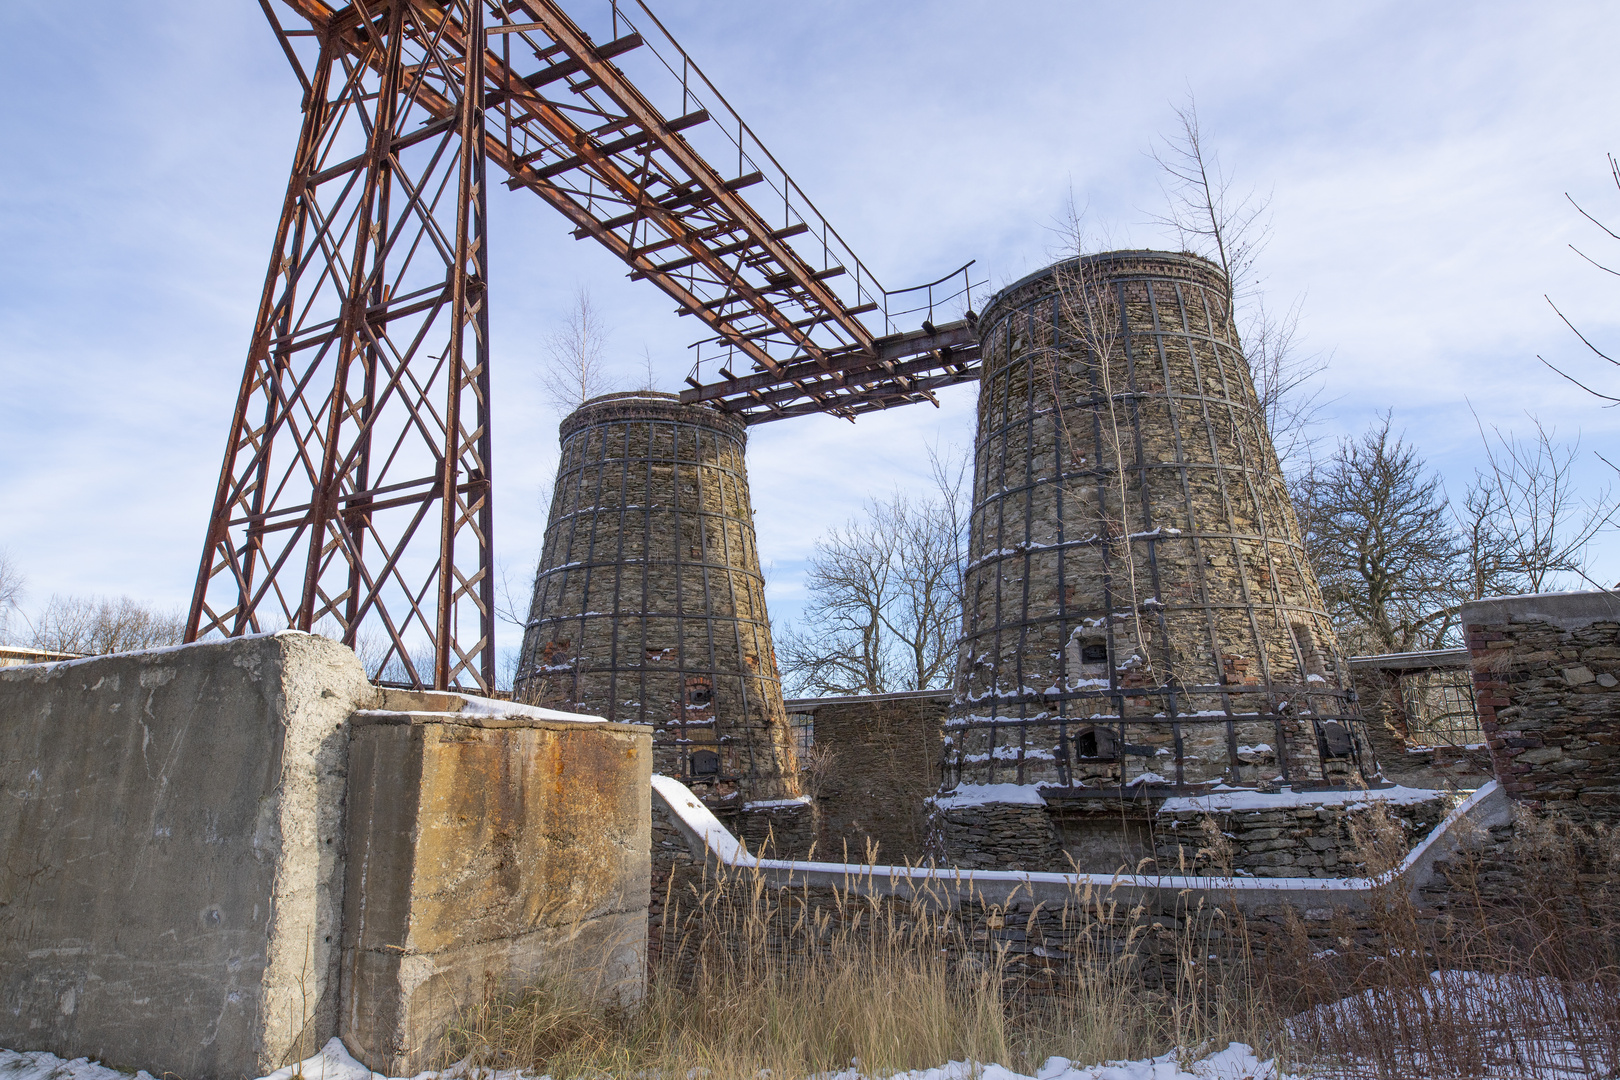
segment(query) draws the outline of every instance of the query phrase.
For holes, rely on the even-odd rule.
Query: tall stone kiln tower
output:
[[[1229,312],[1225,279],[1214,265],[1194,255],[1122,250],[1063,262],[1029,276],[995,295],[980,318],[982,365],[964,636],[947,750],[945,789],[972,784],[1041,785],[1043,796],[1084,795],[1100,788],[1145,793],[1218,780],[1238,783],[1342,781],[1361,762],[1353,695]]]
[[[746,430],[742,422],[707,406],[682,405],[674,395],[642,391],[607,395],[588,402],[561,422],[561,458],[515,686],[521,700],[654,725],[655,769],[715,794],[737,793],[741,801],[781,799],[798,795],[797,770],[769,630],[744,460]]]

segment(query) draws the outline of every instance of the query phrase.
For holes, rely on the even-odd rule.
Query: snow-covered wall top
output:
[[[1482,826],[1508,821],[1512,811],[1500,787],[1493,780],[1467,798],[1393,870],[1379,876],[1336,879],[1061,873],[974,870],[932,865],[906,866],[767,859],[752,855],[689,789],[673,778],[654,774],[652,783],[656,806],[662,806],[697,854],[720,866],[760,872],[779,885],[836,886],[867,894],[940,896],[954,903],[963,894],[998,902],[1017,896],[1040,900],[1060,900],[1088,888],[1114,889],[1116,895],[1163,890],[1196,890],[1223,893],[1240,902],[1275,902],[1288,899],[1364,903],[1369,892],[1405,878],[1405,887],[1417,889],[1431,877],[1434,860],[1455,850],[1464,831],[1454,827],[1466,818]]]

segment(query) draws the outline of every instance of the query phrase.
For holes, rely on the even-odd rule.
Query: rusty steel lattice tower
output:
[[[1187,254],[1124,250],[1067,261],[1029,276],[994,296],[979,321],[982,366],[964,633],[947,755],[947,787],[963,782],[1039,784],[1057,794],[1144,783],[1156,790],[1216,780],[1307,782],[1342,777],[1359,761],[1352,693],[1229,311],[1225,279],[1211,263]]]
[[[707,401],[752,423],[823,411],[844,416],[932,398],[932,388],[975,380],[977,346],[965,322],[901,334],[891,296],[870,273],[641,0],[579,3],[596,15],[596,39],[551,0],[259,0],[302,89],[304,117],[230,430],[187,624],[186,640],[288,627],[334,633],[364,655],[371,677],[415,686],[492,688],[494,677],[485,163],[562,213],[578,238],[593,238],[705,327],[683,401]]]
[[[688,781],[738,791],[746,800],[769,800],[797,795],[797,770],[771,642],[744,461],[746,429],[742,421],[709,406],[681,404],[674,395],[643,391],[594,398],[563,421],[561,459],[515,687],[520,700],[654,725],[655,768]]]

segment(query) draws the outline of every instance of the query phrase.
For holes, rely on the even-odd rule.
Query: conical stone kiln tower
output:
[[[521,700],[654,725],[655,768],[716,796],[734,796],[731,804],[792,798],[798,791],[796,765],[769,630],[744,461],[746,430],[741,422],[707,406],[682,405],[674,395],[643,391],[594,398],[563,421],[561,459],[515,687]]]
[[[965,618],[955,706],[949,721],[945,789],[960,801],[983,784],[1037,789],[1047,806],[1067,797],[1167,794],[1216,781],[1249,784],[1342,782],[1360,761],[1353,696],[1228,308],[1224,276],[1208,261],[1186,254],[1123,250],[1063,262],[1022,279],[993,298],[979,320],[983,365]]]

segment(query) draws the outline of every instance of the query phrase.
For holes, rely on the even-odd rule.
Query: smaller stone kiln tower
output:
[[[520,700],[654,726],[655,769],[715,794],[736,794],[741,802],[789,798],[798,794],[797,769],[770,637],[744,460],[745,424],[708,406],[682,405],[674,395],[640,390],[591,399],[561,423],[561,459],[515,685]]]
[[[1361,761],[1354,700],[1229,311],[1225,279],[1214,265],[1194,255],[1123,250],[1058,263],[999,292],[981,315],[982,371],[964,633],[944,784],[1038,784],[1049,801],[1106,792],[1162,793],[1202,783],[1342,783]]]

